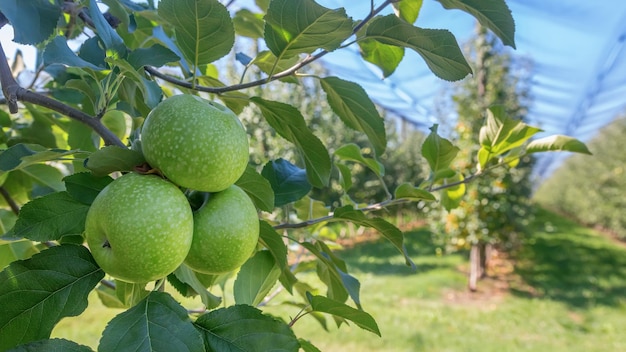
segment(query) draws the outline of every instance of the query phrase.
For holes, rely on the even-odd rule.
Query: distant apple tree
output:
[[[380,336],[376,319],[362,309],[359,283],[325,238],[299,239],[291,233],[339,222],[376,229],[405,257],[406,265],[414,265],[405,248],[402,231],[371,211],[411,202],[454,202],[463,196],[466,183],[497,168],[514,165],[518,159],[531,153],[563,150],[588,153],[583,143],[562,135],[530,141],[538,129],[511,118],[500,107],[490,107],[478,137],[472,174],[462,174],[450,167],[460,150],[433,128],[420,149],[431,170],[428,178],[387,190],[378,202],[363,205],[360,200],[342,196],[340,205],[331,208],[310,200],[310,211],[277,217],[274,212],[330,185],[332,177],[345,195],[352,186],[351,169],[359,164],[382,178],[384,171],[379,160],[388,148],[384,122],[364,88],[339,76],[300,74],[305,67],[333,51],[356,45],[363,59],[379,68],[384,76],[392,75],[407,50],[417,52],[438,78],[457,81],[472,73],[453,35],[447,30],[415,27],[422,0],[383,1],[362,18],[350,18],[344,9],[329,9],[311,0],[256,0],[254,5],[241,5],[236,0],[148,0],[144,3],[127,0],[29,0],[0,0],[0,26],[12,26],[15,42],[36,47],[38,55],[35,72],[24,69],[17,55],[11,67],[0,42],[0,78],[4,104],[0,112],[0,192],[1,196],[0,285],[0,351],[91,350],[67,339],[49,339],[53,328],[62,318],[81,314],[88,305],[87,297],[94,289],[105,306],[126,309],[109,322],[100,339],[99,351],[210,351],[319,350],[304,337],[297,337],[291,328],[302,316],[320,317],[330,314],[338,326],[348,322]],[[273,132],[294,145],[298,153],[271,160],[257,169],[251,163],[236,183],[252,199],[258,211],[260,234],[256,250],[241,268],[225,276],[233,278],[234,305],[224,306],[214,289],[225,277],[198,274],[184,264],[153,283],[131,283],[114,279],[97,264],[83,237],[86,217],[96,196],[123,173],[161,174],[145,161],[141,146],[141,123],[164,98],[180,94],[196,95],[219,102],[238,114],[248,106],[264,119]],[[368,139],[368,151],[350,142],[330,153],[307,123],[307,113],[287,103],[265,99],[257,92],[274,89],[277,79],[294,85],[316,79],[322,88],[337,121]],[[444,8],[464,10],[496,35],[504,44],[514,47],[514,22],[505,1],[438,0]],[[291,321],[283,321],[265,314],[261,305],[274,287],[283,287],[297,304]],[[171,287],[184,296],[199,296],[204,309],[185,308],[170,295]],[[225,81],[223,60],[236,61],[244,73],[234,81]],[[304,271],[316,272],[323,287],[311,287],[298,280]],[[289,253],[296,247],[309,253],[301,261]],[[183,189],[192,205],[198,194],[194,190]],[[245,51],[246,45],[256,45],[261,51]]]

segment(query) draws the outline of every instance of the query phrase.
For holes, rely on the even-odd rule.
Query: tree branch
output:
[[[301,68],[321,58],[330,52],[326,50],[323,50],[314,55],[309,55],[304,59],[291,67],[283,71],[262,79],[244,83],[221,87],[211,87],[198,85],[166,75],[158,71],[155,67],[145,66],[144,69],[153,76],[178,86],[185,88],[208,93],[218,94],[250,88],[263,85],[273,81],[293,75]],[[374,9],[358,24],[353,28],[352,35],[356,34],[368,22],[383,10],[387,6],[394,2],[394,0],[386,0],[381,5]]]
[[[284,223],[273,226],[274,229],[295,229],[308,227],[319,223],[335,219],[332,212],[329,215],[304,221],[297,223]],[[390,199],[377,203],[371,204],[365,207],[356,209],[365,212],[380,210],[390,206],[393,206],[413,202],[413,200],[405,198],[401,198],[399,199]],[[499,163],[487,169],[475,173],[459,181],[442,185],[441,186],[429,188],[428,191],[432,192],[454,187],[459,185],[468,183],[484,174],[486,170],[505,165],[504,163]]]
[[[108,129],[96,118],[79,110],[41,94],[39,94],[21,87],[14,78],[10,68],[1,42],[0,44],[0,83],[10,111],[13,115],[18,112],[18,101],[28,102],[37,105],[48,108],[78,121],[88,126],[96,132],[104,141],[108,145],[115,145],[126,148],[126,146],[115,134]],[[2,23],[0,18],[0,28]]]

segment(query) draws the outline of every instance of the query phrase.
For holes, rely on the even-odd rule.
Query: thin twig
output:
[[[19,205],[14,200],[6,189],[2,186],[0,186],[0,193],[15,215],[19,215],[20,209]]]

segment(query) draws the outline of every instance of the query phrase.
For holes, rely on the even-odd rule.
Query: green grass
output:
[[[437,256],[428,231],[415,231],[407,234],[408,251],[417,264],[417,271],[405,267],[402,259],[387,241],[364,243],[340,253],[362,285],[361,301],[365,310],[374,316],[380,327],[382,338],[352,325],[336,328],[332,320],[328,319],[330,332],[326,332],[317,321],[306,315],[293,326],[297,335],[310,341],[323,351],[584,351],[626,351],[626,335],[622,332],[626,324],[626,247],[618,245],[606,238],[546,212],[540,212],[530,229],[523,247],[514,254],[517,264],[511,293],[491,295],[479,292],[476,298],[465,292],[466,278],[461,269],[466,261],[464,254]],[[81,317],[63,320],[53,334],[96,347],[100,333],[109,318],[117,312],[92,304]],[[286,319],[297,314],[297,308],[277,304],[291,297],[281,294],[265,310]],[[488,292],[492,283],[486,282],[478,288]],[[314,276],[304,276],[305,280],[315,281]]]

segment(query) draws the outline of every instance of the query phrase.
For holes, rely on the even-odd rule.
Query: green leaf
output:
[[[419,200],[434,201],[436,200],[435,196],[431,193],[423,189],[415,187],[408,183],[404,183],[396,188],[395,193],[395,198],[398,199],[405,198],[415,200]]]
[[[423,2],[422,0],[401,0],[393,3],[394,10],[397,16],[402,19],[411,24],[413,24],[417,19],[422,6]]]
[[[57,160],[70,155],[77,153],[76,150],[49,149],[40,145],[32,144],[26,144],[18,143],[5,150],[0,153],[0,171],[8,172],[9,171],[21,169],[33,164]]]
[[[89,0],[89,14],[94,24],[98,36],[102,41],[108,53],[110,51],[115,53],[121,58],[126,56],[127,49],[122,39],[106,20],[100,11],[95,0]]]
[[[246,305],[236,305],[231,307],[214,310],[199,317],[195,323],[196,328],[200,331],[204,338],[206,350],[211,351],[272,351],[297,352],[299,348],[298,340],[289,326],[284,322],[272,317],[263,314],[259,309]]]
[[[84,246],[70,245],[60,245],[48,249],[34,255],[29,259],[12,263],[0,273],[0,350],[5,350],[29,342],[48,338],[55,325],[64,317],[77,316],[87,307],[88,294],[104,276],[104,272],[98,267],[88,250]]]
[[[47,241],[60,239],[62,236],[72,234],[81,234],[84,230],[85,220],[89,206],[77,201],[66,192],[56,192],[33,200],[25,204],[22,208],[13,230],[13,235],[19,238],[27,238],[36,241]]]
[[[329,248],[319,241],[316,241],[315,244],[308,242],[301,242],[300,245],[306,249],[318,259],[317,264],[317,274],[320,279],[327,287],[327,296],[335,300],[345,302],[349,296],[354,301],[356,305],[360,307],[360,283],[353,277],[347,273],[347,267],[344,261],[339,259],[331,252]]]
[[[531,141],[526,148],[526,153],[530,153],[554,151],[566,151],[591,155],[592,154],[584,143],[572,137],[561,135],[554,135]]]
[[[274,205],[277,207],[293,202],[303,197],[311,190],[311,186],[307,179],[305,170],[301,169],[287,161],[283,159],[278,159],[267,163],[262,170],[262,176],[269,181],[274,193]]]
[[[124,306],[124,307],[129,308],[134,306],[146,297],[147,297],[150,292],[145,289],[145,283],[141,284],[135,283],[129,283],[119,280],[115,280],[115,294],[117,298]]]
[[[239,271],[233,287],[234,298],[236,304],[244,304],[256,306],[263,301],[265,297],[274,286],[281,274],[281,270],[277,265],[271,251],[263,250],[257,252],[253,257],[246,261]]]
[[[274,192],[269,181],[258,173],[253,166],[248,165],[242,176],[237,180],[235,184],[244,190],[252,200],[257,208],[270,213],[274,208]]]
[[[63,175],[61,171],[55,167],[49,165],[43,164],[33,164],[20,169],[21,173],[31,178],[35,182],[40,185],[50,188],[52,190],[57,192],[65,190],[64,185],[62,181]]]
[[[272,0],[265,16],[265,41],[270,50],[279,58],[292,56],[303,53],[311,53],[320,48],[330,51],[337,49],[343,41],[352,34],[352,20],[348,18],[344,9],[332,10],[319,5],[314,0]]]
[[[234,14],[233,21],[235,32],[239,35],[255,39],[263,38],[264,34],[264,23],[262,15],[253,13],[247,9],[241,9]]]
[[[180,282],[184,284],[189,285],[193,291],[199,295],[203,303],[207,309],[212,309],[217,307],[221,304],[222,300],[221,298],[214,295],[209,292],[206,287],[197,276],[197,273],[192,270],[186,265],[182,264],[175,270],[173,274]]]
[[[424,29],[416,27],[399,18],[392,14],[374,19],[367,27],[365,38],[374,39],[386,44],[409,48],[417,52],[425,61],[431,71],[441,79],[453,81],[459,80],[472,73],[470,66],[466,61],[458,45],[454,36],[447,30]]]
[[[298,63],[299,59],[297,56],[289,58],[284,58],[280,60],[270,51],[262,51],[253,59],[252,63],[258,67],[263,72],[269,75],[276,73],[281,72],[290,68]],[[297,84],[299,82],[297,78],[293,76],[289,76],[279,79],[284,82]]]
[[[372,158],[363,157],[360,148],[355,144],[351,143],[343,146],[337,149],[333,154],[343,160],[353,161],[361,164],[367,167],[371,170],[377,175],[380,176],[384,175],[384,168],[383,164],[376,160]]]
[[[48,66],[52,64],[61,64],[73,67],[87,68],[98,71],[103,69],[103,68],[96,66],[89,62],[77,56],[68,46],[66,38],[62,36],[57,36],[47,44],[43,52],[43,60],[45,65]]]
[[[101,190],[114,180],[110,176],[99,177],[95,176],[91,173],[83,172],[82,173],[78,173],[65,177],[63,180],[68,193],[76,200],[84,204],[90,205]]]
[[[32,0],[28,1],[18,0],[4,0],[0,2],[0,11],[10,21],[14,34],[14,41],[18,43],[30,45],[36,45],[49,38],[54,32],[57,26],[57,22],[62,13],[61,8],[56,2],[51,2],[47,0]]]
[[[28,240],[24,240],[8,241],[0,240],[0,271],[6,267],[11,263],[17,260],[22,260],[30,258],[33,255],[39,252],[39,251],[32,241]]]
[[[466,186],[463,182],[456,185],[446,188],[441,191],[441,199],[440,201],[444,208],[449,211],[459,206],[466,191]],[[459,173],[456,173],[455,176],[443,180],[443,185],[451,183],[456,183],[464,180],[464,176]]]
[[[291,293],[293,285],[298,281],[290,269],[287,258],[288,252],[282,237],[277,233],[271,225],[264,221],[260,221],[260,230],[259,243],[269,251],[273,257],[276,264],[282,272],[280,280],[284,287]]]
[[[116,171],[134,171],[135,167],[146,162],[143,156],[140,152],[133,150],[116,146],[107,146],[91,154],[85,162],[85,167],[92,171],[95,176],[105,176]]]
[[[328,207],[321,201],[313,199],[307,196],[306,196],[295,202],[293,206],[299,219],[307,220],[312,219],[320,218],[328,216],[330,211]]]
[[[514,38],[515,30],[515,23],[510,10],[504,0],[438,0],[445,9],[458,9],[467,12],[476,18],[482,26],[489,28],[492,31],[501,39],[504,44],[515,48],[515,42]]]
[[[361,55],[363,59],[379,67],[382,71],[384,78],[388,77],[392,75],[402,60],[404,56],[405,49],[402,47],[384,44],[373,39],[358,40]]]
[[[450,165],[460,150],[459,148],[455,146],[448,140],[439,136],[437,132],[438,126],[436,123],[434,126],[430,128],[431,132],[424,141],[421,152],[423,157],[427,160],[432,171],[436,173],[439,171],[448,169]]]
[[[313,345],[310,341],[299,338],[298,342],[299,341],[301,348],[304,352],[322,352],[317,347]]]
[[[487,118],[486,125],[481,127],[479,135],[479,142],[481,146],[479,157],[480,166],[484,168],[490,159],[522,145],[534,135],[542,130],[541,129],[527,125],[520,120],[516,120],[509,117],[502,106],[492,106],[487,111]]]
[[[168,22],[175,29],[176,43],[185,58],[192,66],[197,67],[210,63],[228,54],[234,43],[235,33],[228,9],[217,0],[206,0],[202,1],[190,0],[163,0],[159,2],[158,11],[159,16]]]
[[[129,308],[123,304],[119,299],[116,294],[116,290],[114,288],[101,284],[95,290],[98,297],[103,305],[108,308],[126,309]]]
[[[373,228],[377,230],[397,248],[404,257],[407,265],[414,268],[415,265],[408,255],[404,242],[404,236],[401,230],[390,223],[381,218],[373,217],[375,218],[367,218],[362,211],[356,210],[351,206],[345,206],[335,210],[334,217],[338,219],[348,220],[357,225]]]
[[[63,352],[92,352],[92,349],[87,346],[81,345],[71,341],[63,339],[56,338],[54,339],[49,339],[32,342],[12,349],[7,352],[56,352],[54,351]]]
[[[81,46],[78,52],[78,56],[83,59],[99,67],[106,67],[106,52],[101,46],[101,42],[99,37],[95,36],[85,40]]]
[[[302,155],[306,168],[307,177],[309,181],[314,187],[321,188],[327,186],[329,181],[331,168],[331,163],[329,154],[322,142],[313,134],[307,126],[303,116],[297,109],[290,105],[278,102],[265,100],[259,97],[254,97],[249,99],[259,107],[264,117],[270,125],[281,136],[295,145]]]
[[[346,193],[352,186],[352,178],[351,171],[349,167],[345,165],[340,163],[336,163],[335,165],[338,169],[341,175],[341,184],[343,188]]]
[[[313,310],[319,312],[331,314],[351,321],[363,329],[381,336],[380,331],[376,322],[372,316],[364,311],[353,308],[344,304],[322,296],[314,295],[308,293],[307,296]]]
[[[139,48],[134,50],[129,53],[127,60],[135,69],[139,69],[146,65],[160,67],[172,62],[177,62],[181,59],[178,55],[166,47],[159,44],[155,44],[147,48]]]
[[[358,84],[340,79],[336,77],[326,77],[321,80],[321,86],[326,93],[329,104],[334,112],[338,115],[347,126],[355,130],[365,133],[376,151],[377,156],[385,152],[387,142],[384,121],[371,100],[363,88]]]
[[[99,352],[150,351],[205,351],[202,341],[202,337],[194,327],[185,309],[167,293],[152,291],[145,299],[132,308],[116,316],[109,322],[102,335],[98,349]]]

